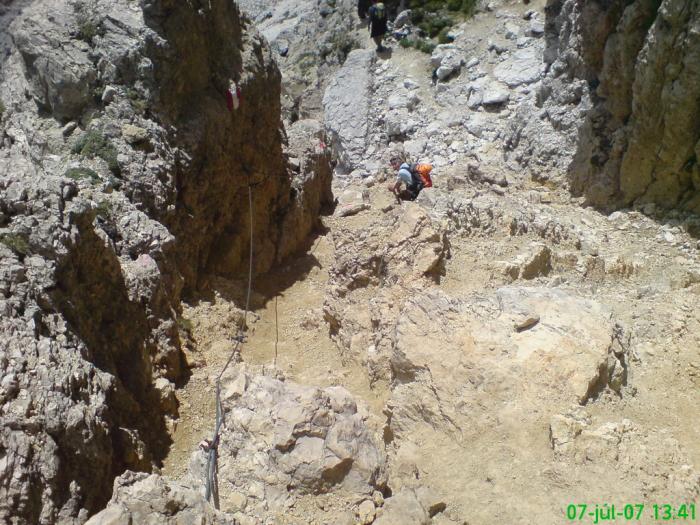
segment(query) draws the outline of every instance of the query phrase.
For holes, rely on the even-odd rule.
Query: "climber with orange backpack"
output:
[[[432,180],[430,174],[432,170],[432,165],[425,163],[408,163],[404,161],[399,157],[395,155],[390,161],[392,168],[397,171],[396,181],[389,185],[389,189],[396,196],[398,200],[415,200],[422,189],[432,187]],[[406,187],[402,190],[401,188],[402,184]]]

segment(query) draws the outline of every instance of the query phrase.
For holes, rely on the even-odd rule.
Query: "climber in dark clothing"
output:
[[[367,17],[368,11],[370,4],[370,0],[358,0],[358,14],[359,18],[363,20]]]
[[[372,6],[368,9],[369,19],[368,27],[370,31],[370,35],[376,44],[376,52],[382,52],[386,50],[382,44],[383,37],[387,32],[387,14],[385,5],[377,0],[372,0]]]

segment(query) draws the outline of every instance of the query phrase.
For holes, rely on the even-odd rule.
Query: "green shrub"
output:
[[[427,54],[432,54],[436,46],[436,44],[426,39],[418,39],[415,46],[418,50]]]
[[[450,28],[446,27],[439,32],[437,37],[440,44],[446,44],[452,42],[454,39],[447,35],[449,34]]]
[[[127,97],[131,100],[132,106],[139,114],[143,115],[147,109],[148,105],[147,101],[142,97],[136,89],[129,87],[131,88],[127,88],[126,93]]]
[[[337,56],[339,63],[343,63],[352,50],[360,48],[361,45],[354,37],[347,33],[343,32],[338,32],[333,34],[327,46],[322,49],[321,55],[324,59],[328,56]]]
[[[477,0],[410,0],[409,5],[412,10],[420,9],[429,12],[438,12],[447,10],[453,12],[459,12],[467,16],[471,16],[475,11]]]
[[[430,40],[421,37],[413,39],[406,38],[399,40],[399,45],[403,48],[407,48],[412,47],[420,51],[431,55],[436,46],[437,45]]]
[[[316,53],[312,52],[305,52],[300,55],[298,61],[298,66],[301,72],[305,75],[318,63]]]
[[[476,7],[476,0],[410,0],[409,5],[412,11],[411,18],[413,25],[419,28],[429,38],[437,38],[441,45],[452,41],[447,35],[452,26],[459,20],[473,15]],[[416,48],[426,52],[430,52],[427,44],[416,44]]]
[[[77,26],[77,38],[86,42],[92,46],[95,37],[104,33],[104,28],[102,25],[102,21],[95,18],[97,10],[96,2],[92,1],[76,1],[72,6],[76,16]]]
[[[1,99],[0,102],[0,118],[1,120],[5,112],[6,108]]]
[[[79,39],[91,44],[94,38],[98,33],[98,27],[96,23],[88,19],[83,20],[79,21],[78,31],[77,35]]]
[[[0,243],[4,244],[17,254],[21,256],[26,256],[29,252],[29,246],[28,239],[24,235],[9,233],[4,234],[0,234]]]
[[[113,206],[111,202],[107,200],[100,201],[95,209],[97,216],[104,219],[108,219],[112,216],[113,212]]]
[[[64,177],[66,177],[75,180],[90,179],[90,181],[94,183],[99,181],[100,179],[97,173],[93,170],[89,168],[81,167],[75,168],[70,168],[64,173]]]
[[[422,30],[427,35],[432,38],[436,36],[444,27],[451,27],[452,23],[452,19],[447,15],[437,12],[427,11],[421,8],[418,8],[412,11],[412,20],[413,24]]]
[[[100,130],[90,130],[83,135],[73,146],[72,151],[85,157],[91,158],[98,157],[103,159],[107,164],[110,170],[115,174],[119,174],[120,170],[117,160],[117,153],[116,149],[106,138]]]

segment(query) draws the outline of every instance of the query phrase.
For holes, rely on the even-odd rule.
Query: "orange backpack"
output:
[[[423,187],[428,188],[433,186],[432,181],[430,174],[432,170],[432,165],[425,163],[420,163],[411,165],[411,172],[421,180]]]

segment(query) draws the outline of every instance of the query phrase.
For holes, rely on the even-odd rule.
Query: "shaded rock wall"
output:
[[[239,15],[234,4],[223,0],[200,2],[159,1],[129,2],[36,0],[22,10],[10,9],[0,22],[11,38],[0,73],[0,276],[0,521],[22,523],[81,523],[105,505],[111,494],[113,479],[126,469],[150,471],[168,450],[167,425],[177,414],[172,385],[186,375],[177,319],[181,294],[196,290],[202,273],[238,274],[246,269],[249,236],[247,184],[254,184],[255,270],[260,273],[299,248],[316,224],[320,208],[331,200],[329,155],[318,132],[299,130],[289,142],[280,123],[280,75],[265,44]],[[243,99],[237,110],[227,110],[226,91],[236,81]]]
[[[544,60],[550,64],[549,77],[565,76],[586,81],[590,90],[592,105],[578,134],[576,153],[569,167],[569,178],[573,193],[585,196],[590,204],[606,208],[654,201],[664,207],[682,207],[700,213],[700,168],[697,161],[700,139],[700,38],[700,4],[693,0],[621,0],[609,2],[580,2],[568,0],[550,0],[547,5],[547,48]]]

